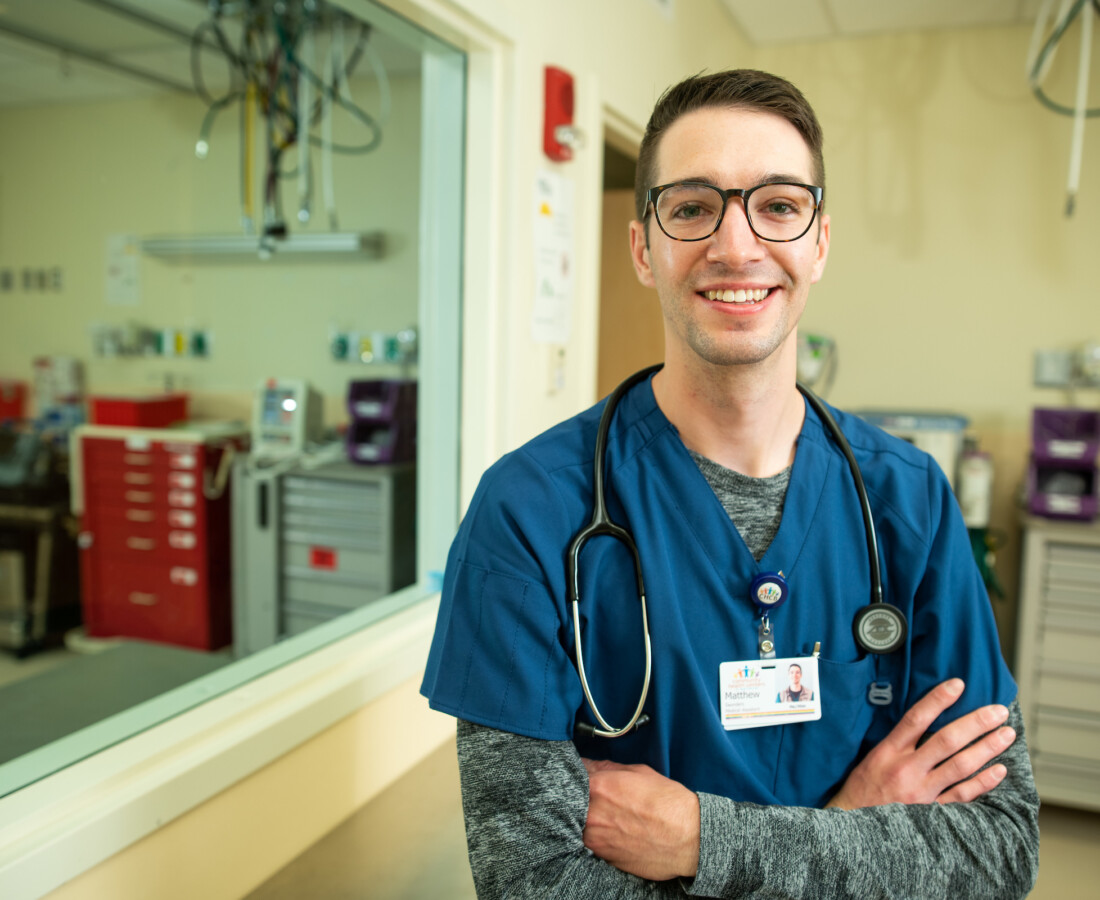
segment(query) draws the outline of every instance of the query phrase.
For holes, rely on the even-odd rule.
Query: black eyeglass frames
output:
[[[823,199],[823,188],[794,182],[768,182],[746,189],[733,188],[726,190],[705,182],[677,182],[650,188],[647,194],[647,210],[652,203],[660,229],[670,238],[680,241],[704,240],[714,234],[721,224],[730,197],[740,197],[743,201],[748,224],[757,237],[771,242],[787,242],[799,239],[809,231]]]

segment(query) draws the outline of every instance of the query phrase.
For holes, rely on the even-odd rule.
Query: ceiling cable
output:
[[[1032,37],[1027,60],[1027,75],[1033,93],[1044,106],[1055,112],[1072,117],[1074,121],[1067,187],[1065,214],[1069,218],[1075,211],[1080,179],[1086,119],[1100,116],[1100,108],[1088,108],[1088,85],[1090,70],[1094,10],[1100,10],[1100,0],[1061,0],[1057,15],[1051,16],[1055,0],[1046,0],[1038,15]],[[1056,102],[1047,95],[1042,84],[1049,72],[1059,44],[1074,21],[1080,21],[1080,44],[1075,99],[1072,107]],[[1051,32],[1043,39],[1049,27]]]

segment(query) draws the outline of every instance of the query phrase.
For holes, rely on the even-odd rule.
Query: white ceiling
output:
[[[1041,0],[721,0],[746,38],[755,45],[763,45],[794,41],[858,37],[892,32],[1001,25],[1034,24]]]
[[[187,39],[208,16],[206,0],[0,0],[0,106],[22,106],[53,102],[72,102],[146,96],[167,91],[192,92],[191,50]],[[369,39],[390,72],[419,70],[419,55],[399,46],[376,30]],[[201,71],[212,95],[223,94],[228,83],[228,69],[221,55],[212,47],[201,54]],[[175,29],[182,37],[111,9],[121,6]],[[85,54],[100,55],[105,61],[136,72],[127,74],[107,64],[88,61]],[[225,23],[225,29],[232,44],[240,38],[232,20]]]

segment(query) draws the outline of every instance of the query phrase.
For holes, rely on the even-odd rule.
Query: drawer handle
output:
[[[144,606],[153,606],[158,602],[155,594],[134,591],[129,594],[129,599],[131,603]]]
[[[156,541],[148,538],[132,537],[128,537],[126,544],[129,549],[147,551],[154,550],[156,546]]]
[[[127,502],[146,503],[151,503],[154,498],[153,492],[145,491],[126,491],[124,496]]]
[[[149,454],[140,454],[130,453],[128,454],[124,454],[124,462],[129,465],[150,465],[152,462],[152,456]]]
[[[153,481],[153,474],[144,472],[126,472],[124,475],[124,480],[127,484],[142,485],[150,485]]]
[[[126,519],[133,522],[141,522],[145,523],[154,521],[155,516],[154,512],[150,510],[130,509],[126,509]]]

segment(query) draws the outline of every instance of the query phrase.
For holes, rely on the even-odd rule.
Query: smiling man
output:
[[[1035,879],[1038,846],[1036,797],[1011,677],[1000,656],[990,608],[959,511],[942,472],[926,454],[802,393],[796,385],[797,325],[830,251],[821,129],[804,96],[784,79],[753,70],[693,77],[665,92],[654,110],[641,147],[630,247],[638,278],[657,292],[664,318],[665,366],[630,379],[610,398],[501,459],[483,478],[451,550],[437,629],[422,690],[435,708],[459,716],[458,749],[472,870],[481,897],[1023,897]],[[775,673],[796,671],[814,685],[813,698],[784,704],[776,696]],[[863,510],[873,513],[881,559],[873,560]]]

